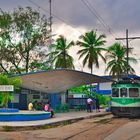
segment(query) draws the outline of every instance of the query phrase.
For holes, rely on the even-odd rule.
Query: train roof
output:
[[[112,84],[140,84],[140,79],[126,78],[126,79],[113,82]]]
[[[140,76],[136,75],[131,75],[130,73],[127,77],[126,75],[122,76],[123,81],[124,80],[129,79],[135,79],[140,80]],[[107,75],[105,76],[101,76],[108,79],[114,79],[111,75]]]

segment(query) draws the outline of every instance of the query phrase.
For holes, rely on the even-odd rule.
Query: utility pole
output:
[[[127,62],[127,67],[126,65],[127,69],[127,76],[128,78],[128,74],[129,68],[128,70],[129,64],[129,59],[128,61],[129,53],[129,42],[128,44],[129,39],[133,40],[134,39],[140,39],[140,37],[136,36],[137,37],[127,37],[129,36],[128,33],[128,29],[126,29],[126,37],[124,38],[116,38],[116,40],[126,40],[126,50],[127,48],[126,52]]]
[[[49,20],[50,24],[49,22],[50,32],[50,46],[52,43],[52,0],[49,0],[49,8],[50,6],[49,10],[50,8],[49,13],[50,15]]]

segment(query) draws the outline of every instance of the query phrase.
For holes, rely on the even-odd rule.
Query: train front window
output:
[[[123,97],[127,97],[127,88],[121,88],[120,91],[120,96]]]
[[[129,97],[139,97],[139,92],[138,88],[129,88]]]
[[[112,97],[119,97],[119,88],[113,88],[112,91]]]

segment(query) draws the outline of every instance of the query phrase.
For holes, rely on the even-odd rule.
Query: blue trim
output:
[[[1,114],[0,115],[0,121],[25,121],[40,120],[49,119],[51,117],[51,113],[49,112],[45,113],[35,114],[14,114],[16,113],[12,114],[3,114],[5,113]]]
[[[1,108],[0,110],[0,114],[1,112],[6,113],[10,113],[19,112],[19,110],[18,109],[6,108]]]
[[[97,94],[106,94],[110,95],[111,94],[111,90],[99,90],[98,89]]]

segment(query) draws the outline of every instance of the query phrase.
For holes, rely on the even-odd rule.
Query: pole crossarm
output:
[[[127,60],[126,69],[127,67],[126,72],[128,78],[128,72],[129,74],[128,70],[129,72],[129,61],[128,63],[129,59],[128,61],[129,55],[129,51],[127,51],[131,48],[129,48],[129,44],[128,40],[131,39],[131,40],[136,39],[140,39],[140,36],[130,37],[128,37],[128,29],[126,29],[126,37],[122,38],[115,38],[115,40],[126,40],[126,50],[127,48],[126,54]]]
[[[120,40],[133,39],[140,39],[140,37],[129,37],[127,38],[115,38],[115,40]]]

